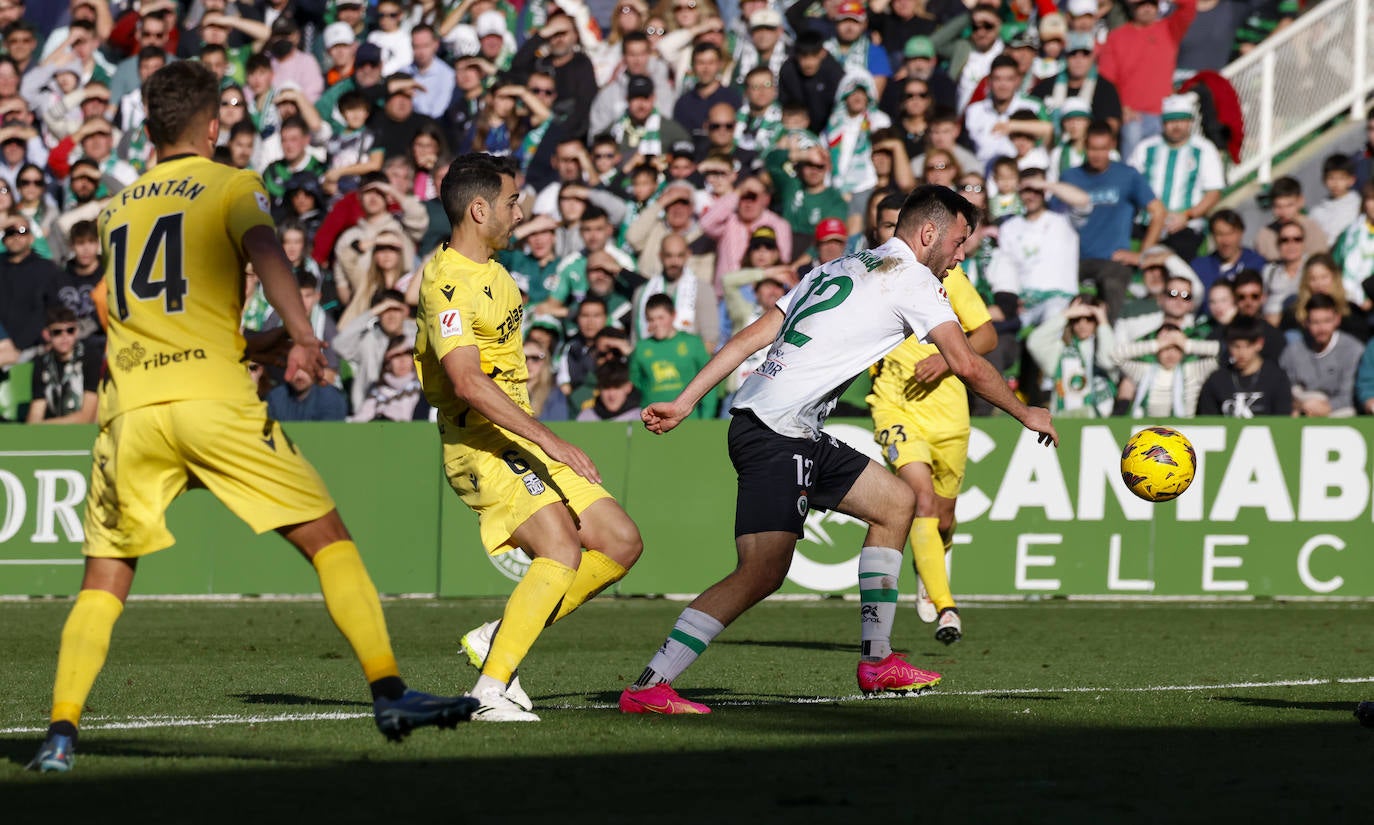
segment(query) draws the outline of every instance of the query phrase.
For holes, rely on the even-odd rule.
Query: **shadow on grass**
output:
[[[712,646],[742,646],[763,647],[780,649],[803,650],[828,652],[839,651],[856,651],[856,645],[852,643],[840,643],[817,641],[779,640],[727,639],[718,639],[712,642]]]
[[[1267,698],[1232,696],[1211,697],[1213,701],[1220,701],[1260,708],[1338,712],[1352,717],[1358,702],[1353,701],[1298,701]]]
[[[927,706],[908,713],[874,713],[863,703],[798,711],[795,707],[722,708],[710,717],[689,719],[625,718],[610,714],[574,729],[566,717],[534,729],[469,728],[416,743],[417,749],[359,750],[279,748],[248,738],[178,741],[156,736],[92,737],[82,753],[99,761],[85,773],[4,783],[6,815],[52,810],[59,781],[64,820],[89,821],[188,822],[241,824],[246,819],[303,817],[310,822],[418,822],[433,816],[464,823],[594,823],[693,822],[757,823],[854,822],[860,817],[902,822],[1162,823],[1244,821],[1367,822],[1374,818],[1374,802],[1364,791],[1372,734],[1350,722],[1154,728],[1025,721],[1004,711],[959,711]],[[607,739],[603,752],[554,755],[571,735]],[[37,737],[0,739],[0,752],[22,765],[37,744]],[[103,761],[110,756],[150,757],[167,763],[130,766]],[[233,761],[228,765],[201,762],[217,757]]]
[[[371,708],[371,704],[366,702],[353,700],[328,699],[285,693],[240,693],[228,695],[241,701],[245,704],[256,705],[274,705],[312,707],[348,707]]]

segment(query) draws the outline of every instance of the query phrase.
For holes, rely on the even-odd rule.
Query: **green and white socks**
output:
[[[724,629],[724,625],[706,613],[689,607],[683,610],[668,637],[634,685],[635,688],[650,687],[661,683],[673,681],[694,662],[716,636]]]
[[[898,579],[901,569],[903,554],[901,550],[885,547],[867,546],[862,548],[859,559],[859,583],[861,602],[861,655],[864,659],[876,661],[886,658],[892,651],[890,640],[895,619],[898,596]]]

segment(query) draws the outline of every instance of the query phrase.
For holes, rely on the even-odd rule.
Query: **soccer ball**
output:
[[[1172,500],[1184,492],[1193,480],[1196,468],[1196,454],[1189,440],[1179,431],[1166,427],[1156,426],[1143,429],[1131,437],[1122,453],[1121,474],[1126,486],[1137,496],[1148,501],[1157,502]]]

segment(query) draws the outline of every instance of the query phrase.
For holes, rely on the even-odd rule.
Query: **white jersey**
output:
[[[911,248],[896,237],[875,249],[846,256],[812,270],[778,305],[786,318],[764,361],[747,379],[734,399],[734,408],[747,409],[775,433],[789,437],[819,438],[823,422],[850,381],[913,334],[924,340],[932,329],[943,323],[958,323],[942,284],[929,269],[917,261]]]
[[[1213,144],[1205,138],[1193,134],[1181,147],[1171,147],[1161,135],[1155,135],[1142,140],[1133,151],[1129,163],[1143,175],[1169,212],[1183,212],[1197,205],[1208,192],[1224,189],[1225,185],[1224,172],[1219,152]],[[1205,218],[1195,218],[1188,226],[1200,231],[1205,231],[1206,223]]]

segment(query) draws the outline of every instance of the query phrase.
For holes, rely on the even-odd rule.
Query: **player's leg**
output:
[[[737,536],[737,566],[731,573],[702,593],[682,611],[669,635],[635,683],[623,692],[619,703],[622,712],[673,714],[711,712],[706,706],[679,697],[670,684],[697,659],[720,632],[744,612],[780,587],[790,566],[798,535],[790,531],[771,531]]]
[[[596,501],[580,513],[579,540],[584,548],[576,577],[549,623],[559,621],[611,585],[623,578],[643,552],[643,541],[637,526],[615,499],[607,497]]]
[[[962,639],[962,622],[957,605],[952,595],[948,574],[948,556],[952,549],[956,523],[955,514],[957,499],[936,494],[936,501],[938,533],[940,540],[942,553],[932,574],[941,577],[945,593],[948,599],[948,607],[941,607],[935,602],[938,614],[935,639],[946,644],[952,644]]]
[[[915,461],[902,465],[897,472],[899,477],[916,495],[916,514],[911,526],[909,537],[913,552],[914,567],[936,611],[953,606],[946,575],[943,545],[939,531],[939,498],[934,491],[932,469],[929,462]]]

